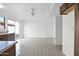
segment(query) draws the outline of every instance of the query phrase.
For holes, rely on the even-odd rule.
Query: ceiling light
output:
[[[1,4],[0,3],[0,8],[4,8],[5,7]]]

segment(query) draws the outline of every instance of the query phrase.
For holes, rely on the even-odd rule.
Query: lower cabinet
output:
[[[13,46],[8,49],[1,54],[0,55],[1,56],[16,56],[16,48],[14,44]]]

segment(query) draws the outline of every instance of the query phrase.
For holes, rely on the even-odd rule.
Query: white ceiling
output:
[[[35,18],[38,17],[36,18],[40,17],[38,18],[43,17],[44,18],[45,16],[45,18],[49,16],[50,14],[51,16],[51,12],[54,16],[55,12],[55,9],[58,9],[56,8],[58,7],[55,8],[55,6],[57,4],[53,3],[3,3],[2,5],[6,8],[0,9],[0,16],[4,16],[9,17],[21,19],[23,20]],[[35,14],[34,16],[31,15],[31,11],[30,8],[35,8],[36,9]],[[54,7],[54,10],[51,9]]]

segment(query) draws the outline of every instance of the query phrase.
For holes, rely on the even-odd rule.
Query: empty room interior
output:
[[[79,16],[78,18],[79,14],[79,5],[77,2],[76,4],[72,3],[0,3],[0,56],[79,56]]]

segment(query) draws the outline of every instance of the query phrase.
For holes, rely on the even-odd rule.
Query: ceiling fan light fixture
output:
[[[34,16],[35,15],[32,11],[32,16]]]
[[[31,9],[31,15],[34,16],[35,14],[35,10],[37,9],[33,8],[29,8]]]
[[[34,8],[28,8],[28,10],[29,10],[31,15],[34,16],[38,11],[38,9]]]

